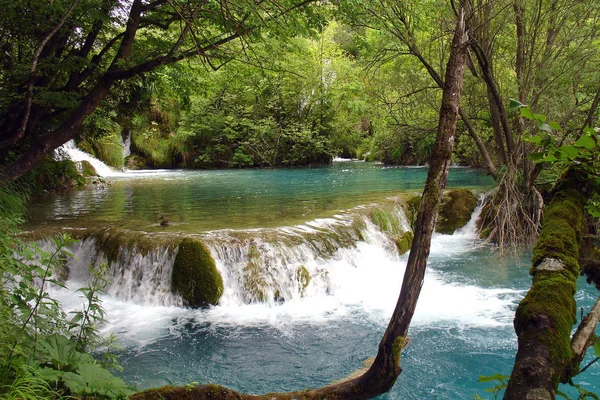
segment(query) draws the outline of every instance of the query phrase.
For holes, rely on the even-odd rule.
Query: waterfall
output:
[[[131,155],[131,146],[132,136],[130,131],[128,131],[125,137],[125,139],[121,138],[122,142],[123,152],[123,157],[125,158]]]
[[[73,290],[85,285],[90,264],[109,263],[110,284],[103,300],[110,321],[103,332],[124,333],[137,342],[161,335],[161,330],[174,324],[181,326],[192,321],[228,326],[264,324],[278,326],[303,321],[312,323],[339,318],[352,318],[357,312],[372,323],[385,326],[397,300],[408,256],[398,254],[392,236],[373,223],[364,207],[331,218],[316,220],[298,226],[242,231],[215,231],[190,236],[203,242],[209,250],[223,279],[224,291],[218,305],[207,310],[193,310],[182,308],[182,299],[171,291],[171,273],[177,251],[175,237],[165,240],[164,234],[140,234],[145,242],[137,243],[112,231],[86,237],[69,249],[75,255],[67,261],[69,291],[59,290],[53,293],[67,311],[81,307],[81,300]],[[415,326],[445,320],[481,326],[510,325],[511,308],[522,293],[512,289],[479,287],[467,282],[456,282],[441,272],[445,263],[473,250],[475,236],[470,227],[451,235],[434,235],[427,274],[414,321]],[[407,220],[402,207],[391,207],[399,220]],[[479,211],[473,213],[473,220]]]
[[[56,158],[67,158],[74,162],[87,161],[93,166],[99,176],[105,177],[118,176],[122,175],[122,173],[114,170],[113,168],[89,154],[77,148],[74,141],[71,140],[55,150]]]

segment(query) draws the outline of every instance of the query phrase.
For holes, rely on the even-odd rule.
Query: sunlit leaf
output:
[[[524,106],[520,108],[520,116],[528,119],[533,120],[533,114],[531,110],[526,106]]]
[[[591,150],[595,148],[596,144],[595,140],[589,135],[585,134],[579,138],[573,145],[573,146],[578,147],[582,147]]]

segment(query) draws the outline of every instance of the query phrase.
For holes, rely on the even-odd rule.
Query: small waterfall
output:
[[[237,306],[254,303],[265,303],[273,305],[280,302],[296,301],[308,297],[330,295],[338,284],[332,278],[341,267],[355,269],[359,268],[358,254],[369,249],[392,259],[399,259],[393,239],[377,227],[365,214],[365,209],[358,212],[332,218],[311,221],[305,224],[292,227],[246,231],[226,231],[194,236],[208,247],[223,278],[225,290],[220,302],[223,306]],[[171,293],[171,273],[176,254],[172,246],[164,244],[164,239],[143,237],[144,243],[136,243],[135,239],[127,239],[128,233],[107,231],[86,238],[70,249],[74,256],[68,261],[69,279],[80,284],[87,280],[89,266],[109,262],[111,283],[107,292],[118,299],[144,305],[180,306],[182,302],[178,295]],[[401,207],[393,207],[400,221],[407,220]],[[148,245],[153,240],[157,240],[156,245]],[[118,242],[118,249],[113,248]]]
[[[121,137],[122,142],[123,152],[123,157],[125,158],[131,155],[131,146],[132,136],[130,131],[128,131],[124,139],[122,138]]]
[[[181,306],[182,302],[179,296],[171,292],[171,271],[175,256],[175,252],[167,246],[159,246],[152,251],[145,252],[137,246],[123,246],[118,249],[116,257],[109,262],[104,250],[99,249],[99,241],[92,236],[79,242],[73,247],[69,249],[73,255],[67,262],[71,286],[80,287],[86,283],[89,277],[89,266],[109,263],[109,286],[104,290],[110,295],[118,299],[135,303],[141,305],[150,305]]]
[[[103,177],[118,176],[122,174],[91,155],[77,148],[74,141],[71,140],[55,150],[56,157],[61,158],[65,157],[75,162],[86,161],[92,165],[98,174]]]

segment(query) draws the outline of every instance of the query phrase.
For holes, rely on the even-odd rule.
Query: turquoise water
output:
[[[261,243],[265,267],[276,275],[278,267],[269,256],[284,258],[291,270],[304,264],[313,274],[305,295],[282,303],[246,303],[234,295],[237,282],[227,281],[221,304],[206,310],[192,310],[145,300],[138,302],[109,294],[103,297],[108,323],[101,328],[104,334],[114,333],[124,347],[119,353],[125,381],[142,389],[169,384],[216,383],[249,393],[297,390],[325,385],[358,370],[364,360],[374,355],[398,296],[407,256],[398,256],[387,238],[368,224],[362,241],[329,257],[305,248]],[[225,229],[255,229],[293,225],[341,213],[352,214],[350,209],[406,191],[420,191],[426,178],[426,168],[386,168],[377,164],[342,162],[327,168],[303,169],[221,171],[144,171],[111,178],[109,184],[39,198],[28,226],[110,226],[144,231],[198,233],[220,238],[212,248],[220,272],[233,272],[239,265],[231,262],[241,250],[227,242],[227,232],[214,232]],[[478,375],[510,374],[517,343],[511,323],[515,308],[529,286],[530,254],[500,256],[494,249],[482,245],[470,228],[455,235],[434,235],[425,283],[409,334],[411,342],[401,359],[403,371],[393,389],[381,399],[472,399],[475,393],[491,398],[484,390],[493,385],[477,383]],[[447,186],[489,189],[493,181],[475,169],[452,168]],[[591,368],[577,382],[586,388],[600,393],[600,368]],[[147,290],[139,276],[122,279],[129,274],[125,267],[115,270],[113,280],[126,281],[128,290]],[[597,292],[580,280],[579,306],[590,308]],[[66,307],[78,308],[82,304],[76,293],[58,290],[57,296]],[[159,257],[150,259],[139,275],[170,267],[158,264]],[[161,214],[171,221],[166,229],[158,224]],[[250,230],[246,239],[260,244]],[[75,289],[78,283],[73,276],[67,284]]]
[[[216,383],[249,393],[261,393],[296,390],[328,384],[349,374],[361,366],[362,361],[374,355],[387,323],[388,310],[373,310],[356,304],[341,313],[334,309],[324,313],[317,311],[308,318],[304,313],[291,311],[272,318],[251,317],[261,311],[248,306],[241,315],[229,315],[222,310],[201,312],[159,311],[171,315],[161,329],[144,332],[145,340],[131,342],[121,356],[126,380],[143,388],[160,386],[165,384]],[[472,399],[476,393],[487,399],[494,398],[484,391],[494,385],[477,382],[479,375],[510,374],[516,349],[516,339],[512,326],[512,317],[517,303],[529,284],[529,256],[502,259],[485,248],[448,255],[444,252],[433,255],[424,288],[409,335],[411,342],[401,359],[403,371],[393,389],[380,399]],[[576,381],[589,390],[600,392],[600,368],[592,368]],[[595,289],[587,289],[578,293],[579,306],[591,307]],[[477,304],[471,304],[473,291],[479,291],[482,303],[490,302],[477,311]],[[434,285],[434,294],[427,293],[428,285]],[[573,394],[572,388],[562,387],[562,391]],[[502,307],[489,306],[495,302],[502,303]],[[464,294],[466,301],[457,299]],[[582,288],[588,286],[581,280]]]
[[[162,230],[192,232],[223,229],[261,228],[295,224],[321,217],[328,217],[339,211],[382,199],[402,191],[412,191],[421,189],[426,178],[427,168],[389,168],[378,164],[359,162],[336,162],[331,167],[265,170],[179,171],[144,171],[127,173],[120,177],[107,178],[110,183],[57,194],[49,194],[38,200],[30,218],[31,225],[109,226],[154,231]],[[479,170],[464,168],[453,168],[449,174],[448,187],[490,188],[494,181]],[[158,224],[163,214],[171,223],[165,229]]]

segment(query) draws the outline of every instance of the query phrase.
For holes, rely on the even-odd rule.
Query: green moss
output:
[[[445,192],[439,211],[439,215],[436,226],[436,231],[440,233],[451,234],[458,229],[466,225],[470,219],[473,212],[477,205],[477,199],[473,193],[467,189],[454,189]]]
[[[109,135],[105,136],[93,143],[93,147],[98,158],[110,166],[119,169],[123,168],[124,166],[123,148],[121,144],[120,131],[114,132]]]
[[[253,244],[249,247],[248,256],[249,261],[243,269],[243,282],[244,294],[247,300],[252,301],[264,302],[268,300],[269,294],[269,288],[267,280],[260,266],[260,256],[257,247]]]
[[[178,252],[174,263],[172,275],[172,290],[180,294],[188,306],[195,308],[203,307],[217,304],[223,292],[223,280],[217,269],[214,261],[209,251],[203,243],[197,240],[189,238],[184,238],[179,245]]]
[[[301,265],[297,270],[296,273],[296,277],[299,283],[301,294],[304,294],[304,292],[306,288],[309,284],[311,280],[311,276],[309,272],[305,266]]]
[[[521,340],[533,340],[542,342],[549,348],[549,359],[556,371],[562,371],[569,363],[572,357],[572,352],[570,346],[570,335],[572,327],[576,320],[576,304],[573,296],[576,291],[576,283],[567,271],[560,272],[548,271],[538,271],[531,288],[519,305],[516,312],[514,321],[515,329]],[[530,329],[531,326],[539,326],[547,322],[549,326],[538,329]],[[558,383],[560,372],[556,378]]]
[[[180,242],[179,238],[175,236],[165,235],[157,235],[159,236],[150,235],[144,232],[113,229],[103,229],[88,233],[82,237],[93,237],[96,242],[96,248],[104,254],[109,262],[114,262],[118,260],[121,254],[122,249],[127,249],[132,250],[135,248],[140,254],[145,255],[160,248],[167,248],[172,251],[176,248]]]
[[[80,162],[80,167],[81,173],[84,177],[97,176],[98,174],[94,167],[92,165],[89,161],[84,160]]]
[[[413,196],[408,199],[404,205],[404,209],[407,217],[410,222],[411,228],[415,229],[416,219],[418,213],[421,196]]]
[[[125,158],[125,166],[127,169],[134,170],[144,169],[148,168],[149,164],[148,160],[144,157],[140,155],[136,154],[131,154],[131,155]]]
[[[403,336],[398,336],[394,341],[392,347],[392,352],[393,360],[395,368],[399,369],[400,367],[401,353],[404,347],[405,339]]]
[[[400,236],[396,238],[395,243],[399,254],[402,255],[409,251],[411,248],[414,236],[413,234],[414,233],[409,231],[404,233]]]
[[[67,160],[55,160],[50,157],[45,157],[38,165],[19,180],[20,183],[29,188],[32,193],[40,193],[44,191],[61,190],[66,188],[85,184],[85,178],[79,172],[74,162]]]
[[[579,273],[578,257],[583,223],[583,207],[585,203],[585,196],[576,188],[581,180],[577,180],[577,175],[570,175],[576,182],[562,182],[558,184],[559,189],[545,211],[542,229],[534,251],[532,266],[533,282],[529,291],[516,310],[514,324],[520,345],[537,344],[548,348],[548,359],[553,372],[551,377],[557,387],[561,378],[569,377],[573,355],[570,345],[571,331],[576,319],[576,303],[574,297],[576,290],[576,283]],[[538,268],[545,259],[557,259],[565,265],[551,270]]]
[[[394,216],[393,210],[386,209],[379,207],[372,207],[370,215],[371,221],[376,225],[383,231],[393,235],[399,234],[403,231],[399,220],[395,214]]]

